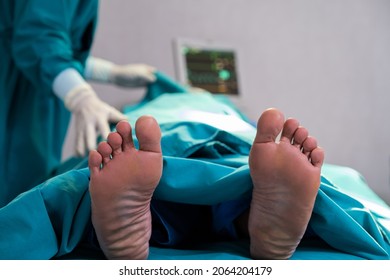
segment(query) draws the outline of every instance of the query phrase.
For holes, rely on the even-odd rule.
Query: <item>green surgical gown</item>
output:
[[[20,193],[41,182],[48,177],[60,163],[63,144],[70,118],[70,113],[65,108],[62,101],[55,96],[52,91],[52,83],[56,76],[66,68],[74,68],[82,74],[85,62],[91,47],[97,21],[98,5],[98,0],[57,0],[53,1],[41,0],[0,0],[0,154],[2,162],[0,169],[0,208]]]

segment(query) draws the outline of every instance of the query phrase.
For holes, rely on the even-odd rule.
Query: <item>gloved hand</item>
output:
[[[92,88],[92,87],[87,84],[82,84],[71,90],[64,98],[64,103],[66,108],[73,113],[76,126],[76,152],[78,156],[84,156],[86,152],[95,148],[96,144],[97,136],[101,135],[104,139],[107,137],[110,131],[108,122],[117,122],[127,117],[114,108],[100,100]]]
[[[154,72],[157,70],[153,67],[145,64],[138,64],[118,65],[106,60],[99,58],[93,57],[89,57],[86,64],[85,75],[87,79],[99,82],[107,83],[111,83],[118,86],[125,87],[143,87],[150,83],[154,82],[156,79]]]
[[[154,74],[155,68],[145,64],[130,64],[126,65],[115,65],[112,69],[111,74],[109,80],[114,84],[118,86],[125,87],[141,87],[145,86],[150,83],[155,82],[156,78]]]

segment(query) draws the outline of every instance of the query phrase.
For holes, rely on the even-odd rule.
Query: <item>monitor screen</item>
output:
[[[185,84],[193,87],[200,88],[215,94],[224,94],[237,96],[240,95],[237,71],[237,59],[235,50],[228,47],[207,42],[199,42],[194,43],[187,41],[181,41],[177,41],[176,49],[178,61],[177,66],[178,76],[179,80]]]

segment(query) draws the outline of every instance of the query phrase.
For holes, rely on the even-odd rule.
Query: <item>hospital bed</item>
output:
[[[248,118],[223,97],[217,98],[210,94],[191,94],[187,89],[161,73],[157,73],[157,81],[149,87],[144,100],[137,104],[130,104],[123,109],[132,124],[140,116],[146,114],[155,116],[162,129],[162,146],[166,171],[153,196],[156,200],[193,205],[213,205],[247,197],[251,190],[251,185],[247,160],[255,130]],[[64,163],[58,170],[57,176],[21,195],[11,203],[0,210],[0,259],[105,259],[98,247],[88,245],[94,236],[88,234],[92,227],[90,219],[90,199],[88,191],[89,175],[86,159],[73,158]],[[307,233],[291,259],[390,259],[390,207],[370,189],[361,175],[351,168],[325,164],[322,171],[321,182]],[[195,248],[172,248],[165,246],[151,246],[149,259],[250,259],[248,239],[198,243]],[[216,123],[214,118],[209,117],[223,115],[223,119],[237,122],[237,127],[224,127],[225,122]],[[187,176],[189,169],[194,180]]]

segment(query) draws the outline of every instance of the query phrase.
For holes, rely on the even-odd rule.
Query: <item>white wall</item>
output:
[[[326,149],[326,162],[351,167],[361,172],[371,187],[390,203],[390,166],[390,109],[390,1],[384,0],[271,0],[101,0],[100,23],[93,51],[94,55],[103,57],[119,63],[149,63],[169,75],[174,76],[174,63],[172,47],[172,40],[177,37],[187,37],[197,39],[210,39],[236,46],[238,50],[243,98],[237,103],[251,118],[256,119],[266,107],[279,107],[286,115],[298,118],[318,139],[320,145]],[[106,86],[96,85],[96,89],[104,100],[119,108],[124,104],[137,101],[142,97],[143,91],[125,91]],[[71,155],[73,140],[73,126],[71,126],[64,150],[64,157]]]

